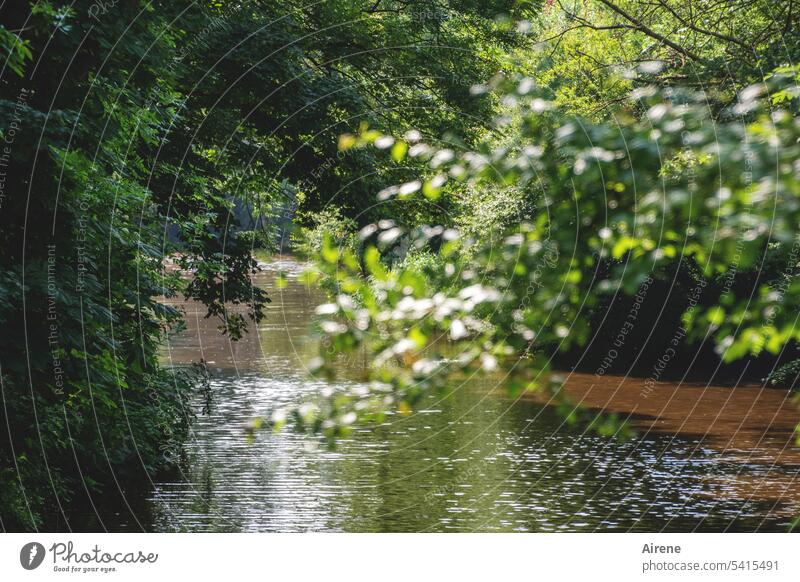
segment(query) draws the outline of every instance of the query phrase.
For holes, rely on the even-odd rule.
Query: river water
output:
[[[785,531],[800,512],[800,452],[793,446],[792,429],[798,418],[787,392],[757,387],[724,388],[661,383],[644,399],[640,380],[572,374],[566,388],[587,406],[633,415],[638,437],[625,442],[561,428],[561,418],[545,405],[530,399],[510,400],[501,387],[487,380],[463,384],[447,399],[432,398],[411,416],[389,416],[382,426],[360,430],[331,451],[312,438],[286,430],[276,434],[264,430],[248,441],[245,428],[254,417],[307,397],[324,387],[322,382],[310,379],[304,367],[317,348],[308,333],[315,305],[326,301],[323,293],[296,280],[301,266],[289,260],[268,263],[256,282],[270,292],[272,299],[265,321],[239,343],[230,343],[192,304],[186,304],[188,331],[172,341],[165,357],[178,364],[205,359],[213,376],[211,412],[199,416],[194,426],[183,472],[154,485],[143,528],[155,531],[376,532],[561,531]],[[358,377],[359,365],[342,366],[343,381]],[[278,271],[288,274],[288,285],[282,291],[273,284]]]

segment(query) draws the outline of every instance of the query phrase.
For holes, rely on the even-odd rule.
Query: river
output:
[[[187,462],[181,472],[155,484],[141,527],[153,531],[344,532],[685,531],[785,531],[800,512],[800,455],[792,440],[792,429],[799,419],[786,391],[749,386],[736,389],[660,383],[643,399],[641,380],[573,374],[566,384],[572,396],[589,406],[633,415],[638,437],[625,442],[561,428],[562,420],[548,407],[528,397],[512,402],[501,387],[487,380],[463,384],[447,400],[433,397],[411,416],[389,416],[382,426],[362,429],[331,450],[310,437],[285,429],[277,434],[262,430],[250,441],[244,429],[253,418],[279,406],[306,398],[325,386],[309,377],[303,365],[316,353],[308,332],[315,305],[325,302],[324,294],[297,281],[300,265],[288,260],[268,263],[257,280],[273,297],[264,321],[238,344],[227,341],[193,304],[185,304],[189,328],[171,342],[164,357],[177,364],[205,359],[211,372],[212,404],[210,412],[197,418],[187,450]],[[279,290],[274,283],[278,271],[288,274],[288,286]],[[341,367],[343,382],[357,375],[356,365]]]

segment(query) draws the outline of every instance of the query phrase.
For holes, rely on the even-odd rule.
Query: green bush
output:
[[[336,207],[330,206],[318,212],[307,212],[298,217],[298,221],[306,226],[297,226],[291,235],[291,250],[301,258],[319,259],[323,246],[323,240],[326,235],[330,236],[343,248],[354,250],[357,231],[357,226],[355,220],[343,216],[341,210]]]

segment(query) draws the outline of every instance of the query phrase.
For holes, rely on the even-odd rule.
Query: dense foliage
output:
[[[0,45],[3,57],[0,127],[3,139],[0,274],[0,357],[4,426],[0,440],[0,517],[3,529],[103,527],[103,516],[116,510],[114,502],[156,472],[174,466],[193,416],[192,394],[203,373],[165,367],[157,358],[165,335],[180,328],[181,314],[163,301],[177,295],[203,302],[226,334],[239,339],[250,319],[259,320],[268,297],[249,281],[256,268],[251,246],[269,244],[275,225],[336,199],[348,214],[377,217],[379,212],[363,212],[375,181],[389,164],[366,150],[345,158],[338,155],[335,136],[364,122],[400,132],[412,124],[438,133],[450,127],[466,137],[479,135],[492,103],[468,98],[470,85],[493,74],[496,59],[521,38],[492,19],[497,12],[510,12],[513,3],[499,0],[479,11],[471,2],[439,2],[423,15],[404,4],[388,10],[376,2],[329,1],[309,4],[290,0],[235,2],[13,2],[0,7]],[[80,512],[98,516],[88,524]]]
[[[176,461],[193,413],[188,401],[197,378],[191,369],[171,370],[158,365],[157,354],[164,335],[179,322],[180,314],[160,300],[182,291],[189,297],[203,300],[228,333],[239,334],[245,319],[225,317],[225,301],[247,301],[256,319],[266,298],[261,290],[252,291],[248,277],[255,267],[247,246],[219,236],[229,220],[228,193],[204,178],[205,168],[191,146],[179,71],[170,66],[182,33],[168,27],[170,9],[142,11],[136,2],[115,7],[116,16],[96,14],[97,5],[11,2],[3,4],[4,47],[13,66],[3,70],[2,130],[5,143],[0,268],[2,389],[5,425],[0,452],[0,513],[4,529],[63,528],[100,492],[106,495],[108,506],[93,505],[102,526],[102,514],[113,511],[113,497]],[[165,271],[163,258],[179,251],[181,265],[194,271],[191,283],[185,286],[178,270]],[[179,227],[181,235],[173,237],[165,231]]]
[[[642,65],[648,80],[663,86],[680,86],[713,91],[725,102],[735,98],[736,93],[752,83],[758,82],[774,68],[793,61],[798,49],[798,39],[794,31],[798,15],[792,2],[775,2],[771,0],[736,0],[690,3],[671,0],[597,0],[586,2],[575,0],[558,0],[550,3],[532,28],[537,40],[541,41],[541,51],[531,59],[530,53],[521,53],[518,58],[528,65],[537,81],[550,89],[554,103],[563,110],[596,119],[607,115],[623,102],[638,81],[613,73],[620,68],[633,68]],[[654,61],[660,62],[659,68],[648,66]]]
[[[168,300],[180,296],[204,303],[224,333],[237,340],[263,313],[268,294],[252,285],[254,246],[285,245],[290,225],[295,251],[315,258],[334,300],[320,309],[323,346],[317,373],[331,374],[330,359],[360,349],[370,357],[372,383],[296,411],[305,426],[336,436],[358,419],[378,418],[388,409],[408,410],[426,391],[452,386],[451,378],[474,372],[504,374],[512,394],[533,386],[551,364],[608,371],[633,371],[639,346],[650,345],[656,358],[675,341],[684,358],[699,352],[707,362],[759,361],[775,381],[790,384],[796,379],[798,144],[796,72],[798,12],[793,3],[764,0],[694,3],[671,1],[368,0],[193,2],[11,1],[0,5],[0,217],[0,383],[4,425],[0,439],[0,525],[4,530],[100,527],[131,488],[176,465],[194,413],[193,393],[203,381],[203,367],[176,369],[158,359],[165,337],[181,328],[182,315]],[[570,421],[583,416],[604,434],[619,430],[617,422],[575,411],[552,386]],[[626,346],[606,367],[603,358],[614,340]],[[620,325],[631,309],[642,314],[631,330]],[[80,512],[97,516],[89,525]]]
[[[386,410],[407,410],[429,390],[452,390],[458,380],[476,372],[498,374],[513,395],[545,384],[571,423],[582,418],[604,434],[624,429],[618,422],[571,407],[555,382],[543,382],[553,365],[590,371],[643,375],[646,393],[658,379],[698,374],[705,380],[769,378],[770,383],[793,387],[797,382],[798,310],[798,135],[797,68],[778,64],[795,60],[797,48],[792,7],[759,2],[715,3],[692,9],[670,2],[551,3],[533,28],[548,55],[519,53],[512,69],[531,74],[505,74],[472,92],[496,92],[502,109],[494,131],[476,149],[424,139],[415,131],[400,137],[369,131],[339,140],[345,148],[370,145],[428,163],[416,178],[380,191],[378,199],[457,201],[459,216],[442,224],[386,220],[364,228],[355,251],[328,238],[317,275],[337,284],[332,303],[320,307],[322,344],[316,371],[329,376],[341,354],[367,353],[371,382],[291,411],[303,427],[337,437],[359,420],[379,420]],[[420,248],[435,255],[438,268],[396,267],[396,255],[416,252]],[[282,425],[288,411],[277,411],[274,421]]]

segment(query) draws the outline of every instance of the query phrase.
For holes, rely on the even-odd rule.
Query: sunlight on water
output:
[[[299,266],[288,259],[267,265],[259,283],[272,293],[268,316],[255,333],[233,344],[216,332],[216,324],[187,306],[189,330],[171,343],[167,357],[175,363],[206,360],[212,374],[213,404],[211,414],[199,417],[193,431],[184,473],[158,484],[150,500],[153,529],[160,531],[505,531],[680,530],[784,530],[800,508],[797,475],[800,463],[788,443],[787,427],[797,420],[781,406],[786,394],[775,390],[763,397],[742,391],[732,405],[730,390],[658,385],[659,396],[643,406],[635,381],[604,378],[605,386],[596,387],[578,374],[568,388],[589,406],[642,415],[637,424],[645,436],[627,443],[558,429],[562,420],[535,400],[509,402],[502,389],[487,381],[465,384],[446,400],[432,398],[410,417],[391,417],[381,426],[360,430],[332,452],[313,439],[285,430],[277,435],[264,430],[248,443],[244,428],[251,419],[281,405],[309,397],[325,385],[308,377],[303,364],[314,356],[315,344],[307,334],[314,307],[325,300],[323,294],[296,281]],[[748,418],[737,426],[723,421],[753,403],[753,398],[766,398],[772,418]],[[279,271],[288,274],[289,285],[281,291],[272,284]],[[358,367],[350,363],[341,369],[344,379],[357,377]],[[702,419],[723,410],[722,422],[703,424]]]

